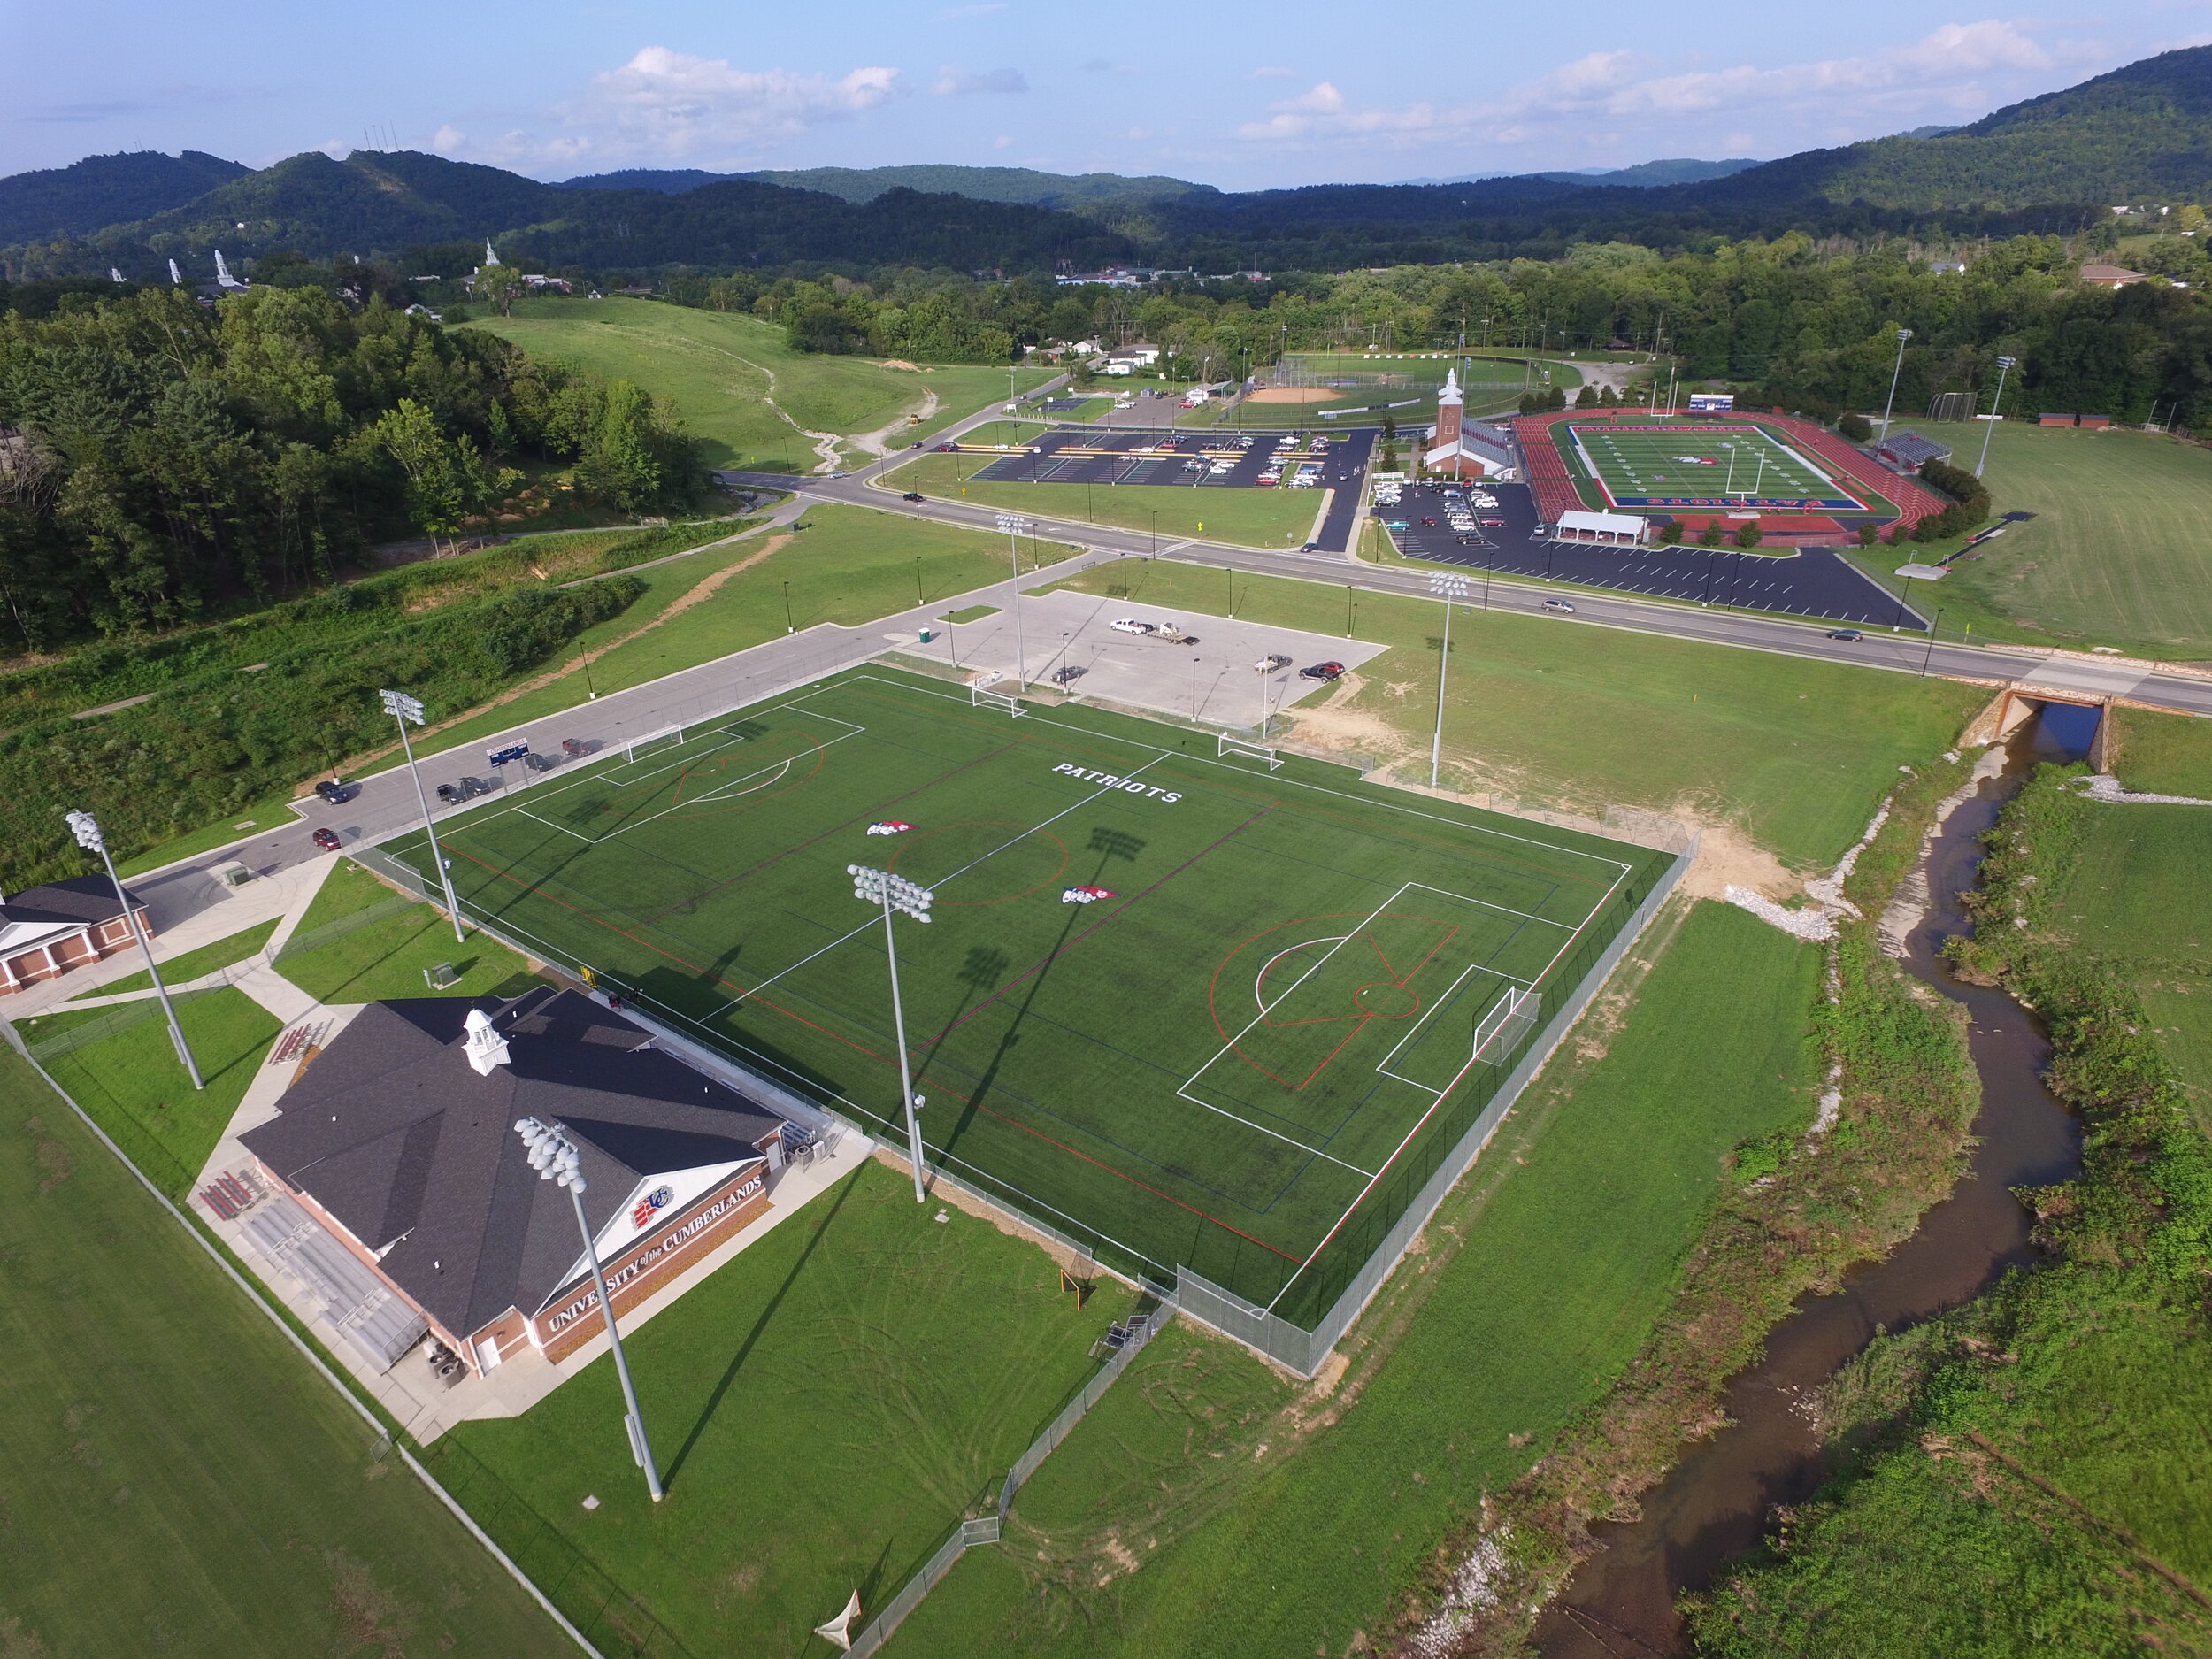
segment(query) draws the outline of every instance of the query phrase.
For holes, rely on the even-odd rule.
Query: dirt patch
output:
[[[1412,751],[1414,744],[1403,731],[1381,716],[1351,707],[1368,683],[1358,672],[1348,672],[1338,681],[1329,698],[1313,709],[1291,710],[1292,732],[1297,739],[1328,752],[1361,755],[1381,764]]]
[[[1337,390],[1317,388],[1267,388],[1256,390],[1248,395],[1246,402],[1255,403],[1299,404],[1336,401],[1340,394]]]
[[[888,369],[892,369],[919,373],[923,372],[917,364],[904,359],[892,358],[881,360],[872,360],[874,366]]]
[[[1684,879],[1683,890],[1690,897],[1723,900],[1725,887],[1732,884],[1778,901],[1801,891],[1800,879],[1770,853],[1757,845],[1736,826],[1709,823],[1701,825],[1698,855]]]

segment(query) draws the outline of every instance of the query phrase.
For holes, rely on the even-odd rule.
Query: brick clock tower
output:
[[[1439,395],[1437,418],[1432,447],[1444,448],[1455,445],[1461,434],[1463,402],[1463,395],[1456,383],[1455,370],[1448,371],[1447,380]]]

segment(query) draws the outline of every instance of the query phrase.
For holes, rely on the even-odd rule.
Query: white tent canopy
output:
[[[1618,545],[1640,545],[1649,522],[1642,516],[1570,510],[1561,514],[1555,534],[1558,539]]]

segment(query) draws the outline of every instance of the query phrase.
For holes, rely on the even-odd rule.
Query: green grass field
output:
[[[19,1033],[51,1076],[172,1198],[181,1200],[194,1184],[281,1027],[277,1019],[234,987],[173,998],[178,1019],[206,1087],[196,1091],[178,1058],[155,1000],[119,1010],[91,1010],[42,1016],[19,1023]],[[120,1026],[65,1054],[42,1054],[42,1045],[81,1024]]]
[[[956,1209],[916,1206],[904,1178],[873,1162],[748,1249],[624,1343],[668,1487],[663,1504],[649,1502],[622,1436],[619,1386],[604,1358],[519,1417],[465,1424],[429,1448],[427,1463],[529,1571],[533,1540],[547,1527],[643,1602],[694,1654],[776,1656],[830,1651],[807,1635],[856,1589],[877,1609],[1002,1476],[1025,1445],[1095,1369],[1087,1350],[1131,1299],[1110,1282],[1079,1312],[1044,1252]],[[568,1610],[580,1618],[593,1611],[585,1592]]]
[[[456,942],[449,922],[425,903],[392,913],[321,944],[280,956],[278,972],[322,1002],[338,1004],[437,994],[459,996],[519,995],[533,980],[527,963],[497,941],[472,929],[465,942]],[[342,859],[335,864],[295,932],[295,938],[402,896],[357,864]],[[445,963],[456,967],[462,977],[442,992],[432,993],[424,972]]]
[[[2105,717],[2114,722],[2118,751],[2114,771],[2127,789],[2212,801],[2212,719],[2130,708],[2114,708]]]
[[[372,1455],[375,1431],[349,1409],[19,1058],[0,1053],[0,1391],[9,1402],[0,1433],[0,1650],[17,1659],[69,1655],[223,1655],[234,1659],[561,1654],[567,1639],[396,1457]]]
[[[157,959],[165,986],[173,988],[217,970],[248,959],[261,949],[278,925],[278,918],[174,956],[165,956],[157,948]],[[152,989],[151,974],[142,971],[89,989],[71,1002]]]
[[[980,366],[910,371],[886,368],[864,358],[794,352],[780,327],[757,318],[633,299],[562,299],[521,300],[510,319],[486,316],[469,325],[501,335],[539,357],[571,361],[604,377],[626,379],[673,401],[713,466],[811,472],[818,460],[805,431],[848,434],[898,426],[890,442],[910,442],[1005,395],[1007,371]],[[931,391],[943,405],[937,416],[909,426],[901,418],[919,410]],[[1044,371],[1025,370],[1016,375],[1017,387],[1025,390],[1049,377]]]
[[[2212,452],[2162,435],[2123,431],[2047,430],[2009,420],[1992,432],[1985,480],[1997,511],[2031,511],[2033,519],[2011,525],[1976,557],[1957,562],[1927,601],[1946,606],[1945,632],[1970,627],[1973,635],[2082,649],[2104,644],[2156,658],[2212,660]],[[1939,558],[1961,544],[1955,540],[1909,549],[1869,550],[1859,561],[1886,580],[1901,560]],[[1927,430],[1960,447],[1955,464],[1971,467],[1978,455],[1980,431],[1937,426]]]
[[[969,1553],[899,1634],[916,1659],[1005,1652],[1055,1658],[1203,1654],[1213,1659],[1389,1651],[1360,1645],[1449,1529],[1525,1471],[1561,1428],[1634,1356],[1669,1296],[1732,1146],[1809,1120],[1818,1073],[1809,1038],[1821,954],[1732,909],[1704,902],[1664,920],[1637,955],[1653,964],[1629,1002],[1611,1007],[1551,1064],[1427,1229],[1428,1251],[1401,1271],[1348,1341],[1354,1377],[1328,1402],[1286,1385],[1242,1352],[1180,1325],[1162,1335],[1022,1491],[1003,1546]],[[1394,1343],[1377,1370],[1362,1375],[1373,1350]],[[1356,1384],[1357,1405],[1333,1412]]]
[[[1258,403],[1238,414],[1240,424],[1263,425],[1294,409],[1318,419],[1325,411],[1337,411],[1333,424],[1380,422],[1385,406],[1401,426],[1434,419],[1436,394],[1455,362],[1455,355],[1348,351],[1289,354],[1273,377],[1277,384],[1332,393],[1328,399],[1299,405]],[[1513,411],[1524,391],[1557,386],[1572,392],[1585,382],[1580,370],[1566,361],[1526,354],[1486,355],[1478,351],[1462,384],[1467,412],[1473,414]]]
[[[970,501],[994,507],[1144,532],[1155,530],[1164,538],[1202,537],[1240,545],[1278,548],[1302,544],[1315,526],[1326,494],[1317,490],[1287,491],[1271,488],[1209,488],[1161,485],[1098,486],[972,481],[971,476],[990,464],[993,457],[933,454],[923,455],[888,475],[885,481],[899,491],[914,489],[933,498]]]
[[[1795,870],[1830,866],[1855,839],[1903,764],[1922,764],[1946,749],[1987,695],[1972,687],[1463,607],[1455,613],[1445,721],[1445,773],[1453,785],[1592,813],[1615,803],[1652,808],[1739,829]],[[1425,781],[1442,618],[1435,603],[1349,593],[1321,584],[1259,577],[1238,580],[1237,616],[1389,645],[1322,708],[1294,708],[1294,730],[1310,741],[1354,753]],[[1222,573],[1174,562],[1129,560],[1132,595],[1171,611],[1218,616],[1224,600]],[[1104,564],[1064,585],[1101,595],[1122,584],[1122,565]]]
[[[1325,764],[1216,760],[1211,740],[1120,716],[1066,708],[1015,721],[940,683],[875,669],[854,672],[646,751],[449,821],[442,833],[464,907],[557,964],[588,965],[718,1045],[867,1121],[899,1117],[879,931],[853,896],[845,865],[877,862],[941,893],[931,926],[909,926],[901,944],[908,1042],[934,1156],[1029,1213],[1096,1240],[1108,1258],[1168,1278],[1181,1264],[1310,1327],[1500,1079],[1527,1025],[1508,1018],[1531,986],[1553,1006],[1564,998],[1669,862],[1663,855],[1394,794]],[[912,825],[887,838],[865,833],[877,820]],[[403,837],[393,849],[423,861],[419,841]]]

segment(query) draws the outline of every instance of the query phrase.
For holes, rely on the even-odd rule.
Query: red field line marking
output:
[[[1350,1018],[1357,1021],[1353,1030],[1313,1068],[1302,1081],[1294,1084],[1278,1075],[1243,1051],[1237,1039],[1227,1033],[1219,1018],[1217,994],[1221,974],[1244,947],[1269,933],[1313,921],[1332,921],[1359,913],[1342,912],[1295,918],[1262,931],[1240,942],[1217,966],[1209,986],[1209,1013],[1225,1047],[1263,1076],[1294,1092],[1302,1092],[1364,1030],[1367,1024],[1384,1017],[1356,1010],[1352,1014],[1318,1017],[1310,1020],[1290,1021],[1278,1026],[1262,1012],[1263,1022],[1272,1029],[1290,1029]],[[1397,973],[1372,934],[1361,933],[1379,961],[1393,984],[1408,989],[1408,981],[1423,969],[1460,930],[1457,925],[1443,923],[1440,918],[1399,912],[1383,912],[1404,919],[1431,922],[1448,930],[1441,939],[1402,975]],[[1294,945],[1286,949],[1279,956],[1302,947]],[[1366,920],[1378,919],[1371,914],[1361,918]]]

